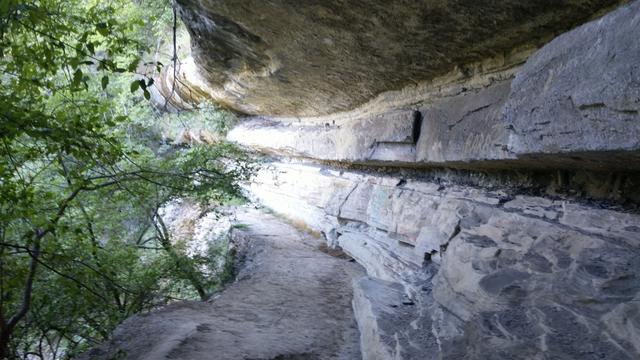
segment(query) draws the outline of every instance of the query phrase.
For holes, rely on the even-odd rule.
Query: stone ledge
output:
[[[425,326],[436,337],[441,358],[496,359],[529,359],[536,354],[559,358],[597,358],[634,359],[640,355],[634,344],[640,343],[640,323],[626,320],[627,315],[639,313],[640,279],[635,275],[640,267],[640,215],[604,209],[571,201],[493,191],[468,186],[439,183],[296,164],[272,164],[270,169],[259,174],[250,188],[253,195],[276,212],[305,223],[325,235],[330,244],[338,246],[364,266],[373,282],[395,286],[367,294],[365,289],[357,289],[356,310],[364,314],[361,329],[379,337],[373,343],[374,354],[389,352],[400,359],[413,359],[394,348],[407,333],[383,329],[379,324],[392,322],[367,318],[368,314],[384,315],[374,295],[391,291],[396,298],[404,296],[414,302],[423,318],[410,324]],[[415,334],[406,337],[418,339]]]
[[[311,122],[288,119],[254,119],[238,126],[229,135],[230,140],[267,153],[320,160],[362,164],[418,167],[433,166],[450,166],[464,168],[578,168],[598,171],[621,170],[640,171],[640,68],[635,60],[640,58],[640,44],[635,39],[640,31],[640,2],[635,2],[560,36],[533,54],[512,78],[491,81],[482,85],[461,86],[457,93],[426,98],[420,103],[381,110],[373,116],[363,107],[360,117],[351,115],[344,120],[330,115],[323,124],[320,117]]]

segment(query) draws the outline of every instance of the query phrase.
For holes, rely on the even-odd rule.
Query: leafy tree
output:
[[[172,240],[158,213],[159,207],[176,197],[193,197],[214,206],[240,196],[238,183],[250,175],[253,167],[241,151],[227,143],[192,146],[165,144],[154,124],[164,116],[149,106],[150,89],[162,65],[148,49],[171,21],[171,5],[162,1],[100,0],[0,0],[0,211],[0,357],[68,358],[108,337],[110,331],[126,317],[179,297],[197,296],[203,298],[218,285],[218,279],[208,279]]]

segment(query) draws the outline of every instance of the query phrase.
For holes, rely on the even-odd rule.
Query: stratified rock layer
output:
[[[311,2],[294,0],[265,1],[261,0],[179,0],[181,15],[192,36],[194,58],[209,88],[206,92],[214,99],[248,114],[285,115],[317,115],[352,109],[384,91],[395,90],[443,75],[458,67],[464,74],[472,71],[463,66],[497,56],[511,58],[514,48],[524,46],[537,47],[555,35],[587,20],[599,11],[621,2],[616,0],[503,1],[431,0],[393,2],[378,0],[328,0]],[[200,92],[200,82],[198,78],[195,88]]]
[[[640,356],[640,276],[640,215],[598,208],[567,200],[557,200],[472,187],[329,169],[311,165],[291,164],[273,164],[257,177],[250,190],[262,202],[276,211],[322,232],[330,243],[341,248],[365,267],[370,278],[355,282],[354,305],[362,336],[363,356],[367,359],[635,359]]]
[[[416,97],[409,96],[405,104],[383,99],[353,112],[305,120],[286,118],[257,118],[242,124],[230,133],[231,140],[268,153],[330,161],[378,165],[385,164],[400,166],[443,166],[497,168],[574,168],[598,170],[640,170],[640,44],[637,40],[640,33],[640,2],[636,2],[558,37],[532,55],[522,67],[498,70],[466,80],[462,79],[437,85]],[[403,94],[390,95],[392,99]]]

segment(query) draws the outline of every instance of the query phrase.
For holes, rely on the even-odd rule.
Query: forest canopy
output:
[[[0,231],[0,358],[68,359],[107,339],[111,330],[129,316],[179,298],[206,298],[229,274],[211,278],[200,272],[199,259],[187,257],[180,245],[173,241],[157,211],[170,200],[194,197],[210,208],[240,198],[239,184],[251,174],[253,166],[240,150],[222,141],[204,145],[180,143],[166,139],[159,124],[188,127],[196,122],[215,131],[225,131],[234,116],[205,103],[186,113],[166,113],[166,99],[151,103],[154,81],[163,70],[179,62],[175,49],[176,13],[169,0],[0,0]]]

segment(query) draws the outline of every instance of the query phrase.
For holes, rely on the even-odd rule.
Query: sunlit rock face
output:
[[[231,213],[225,209],[219,209],[215,211],[205,208],[196,202],[188,199],[174,199],[163,205],[159,210],[159,215],[167,229],[170,241],[176,246],[185,250],[185,254],[191,258],[208,259],[205,263],[201,265],[201,270],[204,274],[213,278],[222,273],[228,259],[225,255],[228,249],[233,246],[229,241],[231,229]]]
[[[251,186],[251,193],[267,206],[292,219],[304,222],[324,234],[330,244],[340,247],[366,268],[368,276],[354,283],[354,309],[361,332],[363,359],[637,359],[640,355],[640,277],[640,215],[626,211],[608,210],[567,199],[553,199],[523,194],[513,190],[489,190],[479,187],[354,171],[334,170],[315,165],[275,163],[261,172]]]
[[[402,1],[361,0],[353,1],[332,0],[318,1],[278,0],[274,1],[252,0],[179,0],[182,18],[191,33],[194,57],[214,99],[244,113],[256,114],[308,116],[326,114],[351,109],[388,90],[395,90],[443,75],[457,69],[467,75],[474,70],[466,65],[496,57],[503,57],[509,63],[522,47],[537,47],[559,33],[567,30],[615,4],[620,0],[500,1],[438,0]]]

